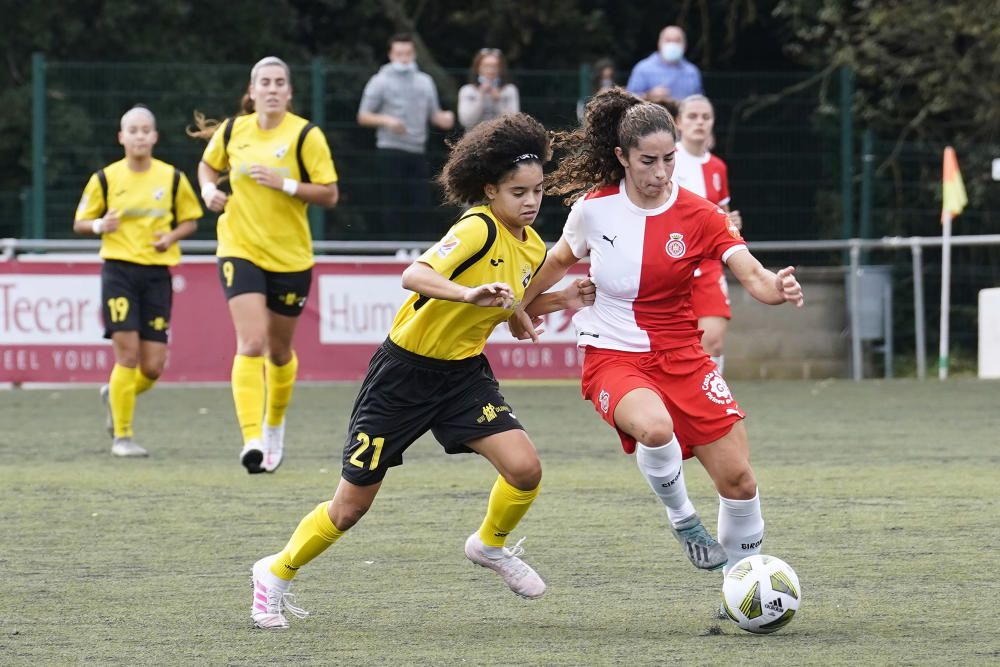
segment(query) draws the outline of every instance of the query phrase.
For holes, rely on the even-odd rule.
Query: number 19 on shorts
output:
[[[349,459],[350,463],[362,469],[375,470],[379,463],[380,457],[384,443],[384,437],[379,437],[371,438],[368,434],[362,433],[358,433],[356,440],[359,444]],[[367,464],[366,464],[362,457],[371,450]]]

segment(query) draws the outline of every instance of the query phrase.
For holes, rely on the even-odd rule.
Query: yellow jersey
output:
[[[314,125],[303,134],[309,122],[305,119],[288,112],[277,127],[265,130],[259,127],[256,112],[226,120],[214,134],[201,159],[216,171],[228,171],[232,192],[225,209],[217,221],[218,256],[243,258],[270,272],[298,272],[310,268],[314,262],[305,202],[282,191],[258,184],[250,176],[251,165],[262,165],[275,170],[284,178],[326,185],[338,180],[329,147],[322,130]]]
[[[76,211],[76,220],[89,220],[101,217],[110,210],[117,209],[121,223],[117,230],[102,234],[100,256],[105,259],[126,261],[139,264],[172,266],[179,263],[181,254],[178,244],[173,244],[164,252],[159,252],[153,247],[156,232],[167,233],[180,222],[200,219],[204,212],[186,176],[171,165],[153,158],[149,169],[143,172],[134,172],[128,166],[127,159],[123,158],[94,173],[88,181]]]
[[[531,227],[524,227],[525,237],[523,241],[516,239],[496,217],[488,206],[479,206],[468,210],[440,241],[424,253],[418,260],[427,263],[439,273],[459,284],[469,287],[495,282],[503,282],[510,286],[518,304],[528,284],[545,259],[547,246]],[[509,318],[511,310],[429,298],[414,293],[398,311],[388,337],[397,345],[413,353],[442,360],[459,360],[479,355],[495,327]]]

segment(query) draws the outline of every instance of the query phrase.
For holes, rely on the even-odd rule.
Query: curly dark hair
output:
[[[485,199],[484,185],[497,184],[508,174],[523,164],[545,164],[552,156],[550,137],[544,126],[528,114],[517,113],[504,115],[478,125],[471,129],[458,141],[450,145],[450,156],[436,180],[443,188],[446,203],[462,206],[480,203]]]
[[[662,106],[644,101],[621,89],[615,88],[598,93],[586,104],[583,124],[574,130],[553,133],[554,149],[561,159],[558,168],[550,175],[546,193],[557,195],[569,195],[563,200],[568,206],[589,190],[617,183],[624,177],[625,171],[615,154],[615,148],[620,147],[627,154],[630,149],[637,146],[640,138],[656,132],[665,131],[677,139],[677,131],[672,117]]]

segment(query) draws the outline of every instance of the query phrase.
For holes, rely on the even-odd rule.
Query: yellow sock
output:
[[[327,501],[318,505],[314,510],[303,518],[286,545],[271,565],[271,572],[280,579],[291,580],[296,574],[299,568],[318,556],[341,537],[345,531],[338,530],[329,517],[328,509],[332,501]]]
[[[156,382],[156,379],[151,379],[144,375],[141,370],[137,368],[136,373],[135,391],[136,395],[142,394],[152,388]]]
[[[517,525],[526,513],[539,492],[540,486],[528,491],[519,490],[508,483],[500,474],[490,494],[487,512],[479,531],[479,536],[485,546],[502,547],[508,535]]]
[[[231,377],[232,390],[237,418],[242,432],[244,443],[261,438],[262,434],[262,412],[265,395],[265,383],[263,373],[264,361],[262,357],[251,357],[237,354],[234,358]]]
[[[293,351],[291,360],[283,366],[274,365],[268,357],[265,362],[266,390],[266,423],[270,426],[279,426],[282,422],[291,399],[297,374],[298,362],[297,357]]]
[[[116,438],[133,436],[133,422],[136,392],[135,388],[137,369],[125,367],[115,363],[109,381],[109,399],[114,425],[114,434]]]

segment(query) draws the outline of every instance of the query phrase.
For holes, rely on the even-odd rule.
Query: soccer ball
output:
[[[761,634],[772,633],[787,625],[792,619],[800,604],[802,591],[796,573],[785,561],[771,556],[758,554],[747,557],[738,562],[725,576],[723,584],[723,609],[728,616],[745,631]]]

